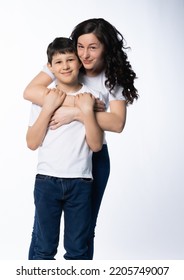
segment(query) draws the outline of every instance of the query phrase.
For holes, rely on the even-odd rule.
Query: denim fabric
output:
[[[93,175],[94,181],[93,179],[92,200],[92,216],[89,235],[88,248],[88,257],[91,261],[93,259],[94,251],[94,245],[95,229],[97,221],[99,211],[104,192],[106,187],[110,172],[110,162],[107,145],[103,145],[103,149],[99,152],[93,153],[92,161],[93,171]]]
[[[110,172],[110,161],[109,156],[108,149],[107,145],[103,145],[102,150],[93,154],[92,160],[93,172],[93,176],[92,199],[92,210],[90,227],[88,241],[88,249],[87,253],[88,257],[87,258],[91,260],[93,259],[94,251],[94,243],[95,229],[98,215],[103,195],[106,187]],[[35,246],[37,238],[37,216],[35,211],[34,223],[31,242],[29,250],[29,251],[28,259],[33,261],[34,257]]]
[[[36,224],[36,237],[35,250],[33,260],[54,260],[55,255],[56,255],[59,242],[60,228],[60,224],[62,212],[64,212],[64,247],[66,251],[64,258],[68,260],[84,260],[88,259],[87,252],[87,241],[89,234],[89,229],[91,218],[91,201],[92,179],[85,179],[79,178],[69,179],[65,179],[37,174],[35,182],[34,196],[35,202],[37,223]]]

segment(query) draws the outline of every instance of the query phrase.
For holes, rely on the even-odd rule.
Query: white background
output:
[[[28,82],[41,70],[46,61],[46,47],[55,37],[64,36],[69,36],[74,26],[83,20],[94,17],[103,17],[114,25],[124,36],[131,49],[128,53],[129,59],[138,77],[136,84],[141,98],[128,108],[127,122],[124,131],[120,134],[107,133],[111,162],[111,174],[100,211],[96,233],[95,260],[152,259],[184,259],[184,202],[184,171],[184,115],[183,111],[184,101],[184,91],[183,87],[184,65],[183,53],[184,47],[184,0],[138,0],[88,1],[34,0],[30,1],[16,0],[7,0],[0,3],[0,36],[1,66],[0,147],[0,172],[1,176],[0,191],[0,260],[26,260],[30,241],[34,214],[33,193],[34,180],[37,161],[37,152],[33,152],[27,149],[25,138],[29,116],[30,104],[23,99],[23,91]],[[62,237],[57,259],[63,259]]]

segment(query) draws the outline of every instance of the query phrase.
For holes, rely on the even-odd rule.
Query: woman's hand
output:
[[[52,117],[50,122],[49,124],[49,128],[54,130],[63,125],[68,124],[77,119],[76,118],[76,117],[79,112],[79,109],[75,107],[70,107],[62,106],[57,109]]]
[[[79,94],[74,97],[73,95],[72,98],[72,105],[75,104],[75,107],[66,106],[63,104],[64,106],[59,107],[55,112],[50,122],[49,127],[54,130],[63,125],[68,124],[75,120],[82,122],[83,122],[83,117],[81,113],[83,109],[81,111],[81,107],[87,109],[88,106],[93,107],[93,110],[97,112],[104,112],[105,110],[105,105],[103,101],[102,101],[98,98],[95,99],[90,93],[84,93],[88,95],[87,96],[81,97],[85,94]],[[70,96],[67,96],[66,100]],[[73,98],[74,99],[76,100],[74,102]]]
[[[104,112],[106,110],[105,103],[101,100],[98,98],[95,99],[94,110],[96,112]]]

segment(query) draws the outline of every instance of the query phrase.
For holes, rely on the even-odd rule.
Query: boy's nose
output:
[[[68,64],[69,63],[65,62],[63,64],[63,69],[68,69]]]

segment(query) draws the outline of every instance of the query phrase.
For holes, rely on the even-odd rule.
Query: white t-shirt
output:
[[[92,152],[87,143],[85,137],[85,126],[77,120],[53,130],[48,129],[48,130],[42,144],[39,148],[38,152],[38,156],[37,173],[56,177],[65,178],[75,178],[79,177],[86,178],[92,178]],[[29,126],[32,126],[38,117],[41,110],[41,107],[35,104],[32,104],[31,113],[30,115]],[[77,92],[69,95],[75,95],[80,92],[90,92],[96,97],[102,99],[100,93],[91,89],[84,85],[83,85],[81,89]]]

